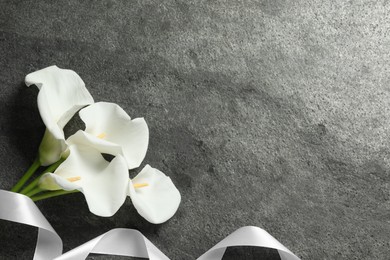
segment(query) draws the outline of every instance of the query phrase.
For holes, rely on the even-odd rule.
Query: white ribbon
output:
[[[0,190],[0,219],[12,221],[37,227],[39,228],[37,243],[34,256],[34,260],[44,260],[48,259],[63,260],[71,259],[74,260],[84,260],[91,253],[149,258],[151,260],[169,260],[169,258],[156,247],[144,236],[137,230],[120,228],[111,230],[61,255],[62,251],[62,241],[31,199],[21,194]],[[251,246],[269,248],[278,250],[281,260],[301,260],[264,230],[260,228],[251,226],[246,226],[235,231],[197,259],[198,260],[221,260],[227,247],[240,246]]]
[[[0,219],[11,221],[33,226],[38,227],[38,235],[36,247],[34,255],[34,260],[41,260],[52,259],[62,253],[62,241],[50,224],[42,214],[33,201],[28,197],[21,194],[0,190]]]
[[[90,253],[94,253],[110,255],[116,255],[148,258],[151,260],[168,260],[170,259],[166,256],[145,237],[137,230],[120,228],[111,230],[103,234],[72,250],[71,250],[55,259],[56,260],[65,260],[69,259],[76,260],[85,260]]]
[[[220,260],[223,256],[227,247],[240,246],[249,246],[269,248],[277,250],[280,256],[281,260],[298,260],[300,259],[296,256],[289,250],[267,232],[259,227],[249,226],[244,227],[240,228],[221,241],[212,248],[197,259],[198,260]]]

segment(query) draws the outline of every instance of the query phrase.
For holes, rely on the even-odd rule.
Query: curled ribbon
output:
[[[221,241],[197,259],[198,260],[220,260],[223,256],[227,247],[240,246],[249,246],[269,248],[277,250],[280,256],[281,260],[298,260],[300,259],[296,256],[289,250],[267,232],[259,227],[251,226],[246,226],[241,228],[240,228]]]
[[[34,255],[34,260],[41,260],[52,259],[62,253],[62,241],[61,239],[50,224],[43,215],[32,200],[28,197],[21,194],[0,190],[0,219],[11,221],[33,226],[38,227],[38,235],[36,247]]]
[[[33,201],[29,198],[21,194],[0,190],[0,219],[21,223],[37,227],[39,228],[37,243],[34,255],[34,260],[44,260],[48,259],[63,260],[71,259],[78,260],[86,259],[90,253],[94,253],[110,255],[117,255],[147,258],[151,260],[169,260],[169,258],[164,254],[137,230],[120,228],[111,230],[63,254],[62,254],[62,240],[39,210]],[[299,258],[290,251],[263,229],[252,226],[247,226],[237,230],[221,241],[196,260],[221,260],[227,247],[238,246],[250,246],[270,248],[278,250],[281,260],[299,260]]]
[[[119,228],[121,229],[114,229],[107,232],[58,257],[54,260],[64,260],[68,259],[79,260],[85,260],[90,253],[94,253],[110,255],[116,255],[148,258],[151,260],[168,260],[170,259],[166,256],[145,237],[137,230]]]

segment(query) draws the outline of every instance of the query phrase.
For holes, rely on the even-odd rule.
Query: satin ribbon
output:
[[[246,226],[241,228],[240,228],[221,241],[197,259],[198,260],[220,260],[223,256],[227,247],[242,246],[248,246],[269,248],[277,250],[280,256],[281,260],[301,260],[267,232],[259,227],[251,226]]]
[[[120,228],[111,230],[71,250],[62,255],[62,240],[42,214],[31,199],[21,194],[0,190],[0,219],[21,223],[37,227],[39,228],[37,243],[34,256],[34,260],[45,260],[49,259],[62,260],[85,260],[90,253],[113,255],[117,255],[147,258],[151,260],[169,260],[169,258],[164,254],[137,230]],[[237,230],[221,241],[196,260],[221,260],[227,247],[238,246],[250,246],[270,248],[277,250],[282,260],[300,260],[290,251],[263,229],[252,226],[247,226]]]
[[[145,237],[137,230],[129,229],[124,229],[114,229],[107,232],[62,255],[54,259],[57,260],[66,260],[70,259],[75,260],[85,260],[90,253],[94,253],[110,255],[116,255],[148,258],[151,260],[168,260],[170,259],[166,256]]]
[[[32,200],[28,197],[21,194],[0,190],[0,219],[11,221],[32,226],[38,227],[38,235],[36,247],[34,255],[34,260],[41,260],[52,259],[62,253],[62,241],[61,239],[50,224],[43,215]]]

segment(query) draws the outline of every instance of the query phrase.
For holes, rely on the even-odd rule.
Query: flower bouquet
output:
[[[149,132],[146,121],[142,118],[133,119],[118,105],[114,103],[100,102],[96,103],[86,88],[84,82],[76,72],[51,66],[27,75],[25,81],[27,86],[36,85],[39,90],[37,99],[39,111],[46,128],[39,150],[38,155],[31,166],[11,191],[21,193],[36,201],[77,192],[83,192],[90,211],[95,215],[106,217],[113,216],[123,204],[128,195],[138,213],[148,221],[156,224],[164,222],[173,216],[178,208],[181,198],[179,192],[169,177],[160,171],[147,164],[134,179],[129,178],[129,170],[139,167],[145,156],[148,148]],[[85,124],[85,130],[79,130],[66,139],[63,128],[78,111],[81,119]],[[40,175],[26,185],[41,165],[47,167]],[[109,162],[104,158],[103,154],[113,155],[113,159]]]
[[[0,190],[0,219],[31,225],[39,229],[34,259],[85,259],[89,253],[109,254],[142,257],[159,260],[168,258],[138,231],[130,229],[114,229],[62,255],[62,240],[41,213],[34,202],[77,192],[83,193],[89,209],[93,214],[104,217],[109,217],[115,214],[129,196],[137,212],[148,221],[155,224],[163,223],[172,217],[177,210],[181,201],[181,196],[171,179],[162,172],[147,165],[133,178],[129,178],[129,170],[139,167],[145,157],[148,148],[149,132],[146,121],[142,118],[132,119],[117,103],[95,102],[77,73],[71,70],[61,69],[56,66],[51,66],[27,75],[25,81],[27,86],[34,85],[38,87],[38,109],[46,129],[40,145],[38,154],[32,165],[11,190],[11,192]],[[236,231],[198,258],[204,260],[221,259],[228,246],[257,246],[277,249],[282,260],[297,260],[298,258],[263,229],[256,227],[243,227]],[[80,130],[66,138],[63,128],[77,112],[85,125],[85,130]]]

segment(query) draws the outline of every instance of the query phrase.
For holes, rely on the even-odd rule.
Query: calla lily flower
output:
[[[65,150],[67,146],[65,142],[63,128],[78,110],[87,105],[92,104],[94,100],[86,88],[84,83],[77,73],[71,70],[61,69],[56,66],[51,66],[26,75],[25,82],[27,86],[35,85],[39,88],[38,101],[38,108],[42,119],[46,127],[45,133],[39,149],[39,157],[41,165],[48,165],[58,161]]]
[[[160,171],[148,165],[146,165],[143,169],[134,179],[130,180],[128,196],[129,195],[132,201],[132,202],[138,213],[148,221],[155,224],[159,224],[164,222],[171,218],[176,212],[181,201],[181,195],[169,177]]]
[[[103,153],[110,154],[115,156],[120,154],[124,157],[127,163],[128,169],[131,169],[139,167],[145,156],[148,148],[149,134],[148,126],[143,118],[138,118],[131,120],[130,116],[117,104],[104,102],[98,102],[80,110],[79,114],[81,119],[85,122],[86,126],[85,131],[79,131],[67,140],[68,144],[82,144],[91,146]]]
[[[69,191],[74,190],[80,190],[84,195],[90,211],[99,216],[108,217],[114,215],[124,202],[127,196],[129,175],[126,162],[120,154],[110,162],[107,162],[98,151],[90,147],[82,145],[70,145],[69,148],[70,153],[68,157],[57,169],[54,173],[48,173],[42,176],[39,183],[39,187],[46,190],[57,190],[61,189]]]

